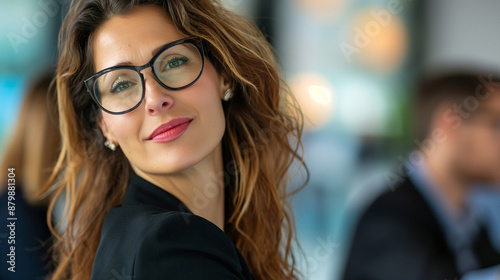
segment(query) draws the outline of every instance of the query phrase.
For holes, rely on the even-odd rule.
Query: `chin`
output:
[[[198,163],[203,160],[204,157],[198,153],[194,154],[192,153],[184,153],[181,155],[169,158],[168,160],[162,159],[159,158],[157,162],[161,163],[161,166],[157,166],[159,173],[172,174],[180,172],[190,168],[194,166]]]

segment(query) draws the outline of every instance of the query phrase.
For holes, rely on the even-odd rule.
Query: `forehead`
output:
[[[152,51],[158,47],[168,43],[185,37],[175,27],[166,13],[161,8],[152,6],[142,6],[133,10],[130,14],[115,16],[107,21],[95,31],[92,43],[94,60],[96,71],[120,64],[142,65],[148,62],[152,55]]]

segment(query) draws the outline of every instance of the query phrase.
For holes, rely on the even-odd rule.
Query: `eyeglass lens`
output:
[[[118,68],[102,75],[98,77],[94,84],[94,93],[97,100],[103,108],[112,112],[121,112],[126,111],[134,107],[141,101],[143,93],[143,80],[138,72],[132,69]],[[182,88],[196,80],[202,70],[203,63],[201,55],[197,47],[191,43],[182,43],[166,49],[157,57],[152,66],[154,74],[163,86],[172,89]]]

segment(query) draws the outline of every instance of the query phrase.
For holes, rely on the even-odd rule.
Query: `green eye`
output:
[[[185,57],[174,57],[166,62],[164,69],[164,70],[168,70],[178,68],[189,61],[189,59]]]
[[[125,91],[136,84],[133,83],[128,81],[120,81],[116,83],[115,83],[111,89],[110,88],[110,93],[120,93]]]
[[[178,60],[173,60],[175,61],[171,61],[168,63],[168,67],[171,68],[175,68],[180,66],[180,61]]]

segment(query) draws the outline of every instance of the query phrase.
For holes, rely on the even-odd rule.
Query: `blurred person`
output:
[[[2,248],[0,256],[0,260],[4,267],[0,271],[0,279],[41,279],[50,272],[49,240],[50,234],[46,221],[48,198],[40,199],[36,195],[50,175],[59,153],[60,141],[57,119],[57,110],[55,94],[50,85],[53,77],[51,72],[36,80],[29,88],[22,103],[21,110],[13,131],[6,144],[0,164],[2,172],[0,173],[1,191],[0,200],[2,204],[0,212],[3,221],[13,222],[12,232],[10,227],[2,227],[0,243]],[[8,178],[14,178],[14,184],[8,189]],[[8,201],[10,206],[14,206],[13,212],[8,211]],[[14,256],[16,262],[8,263],[11,259],[10,255]],[[15,250],[11,250],[9,246],[15,246]],[[13,195],[14,199],[9,199],[9,195]],[[16,218],[16,220],[7,220],[7,218]],[[9,176],[11,167],[13,175]],[[8,270],[8,266],[14,269]]]
[[[500,279],[500,256],[485,228],[485,222],[470,202],[470,193],[475,185],[500,182],[500,85],[497,79],[470,74],[452,73],[431,78],[422,83],[417,96],[418,140],[415,141],[419,150],[411,153],[400,165],[396,173],[390,173],[386,178],[391,188],[375,199],[362,214],[356,227],[343,277],[346,280],[431,280],[458,279],[473,280]]]
[[[51,279],[109,279],[119,277],[143,279],[295,279],[299,277],[293,257],[294,222],[287,200],[288,171],[294,159],[303,162],[299,152],[303,119],[301,111],[280,78],[270,45],[253,24],[228,10],[218,1],[202,0],[137,1],[111,0],[73,1],[61,29],[61,46],[57,77],[57,87],[63,146],[58,163],[51,179],[56,195],[65,190],[69,207],[63,218],[67,223],[62,234],[56,234],[55,255],[56,269]]]
[[[476,187],[472,195],[472,203],[474,207],[479,209],[481,215],[486,222],[485,226],[488,231],[492,243],[497,250],[500,251],[500,186],[498,185],[496,186],[480,186]]]

